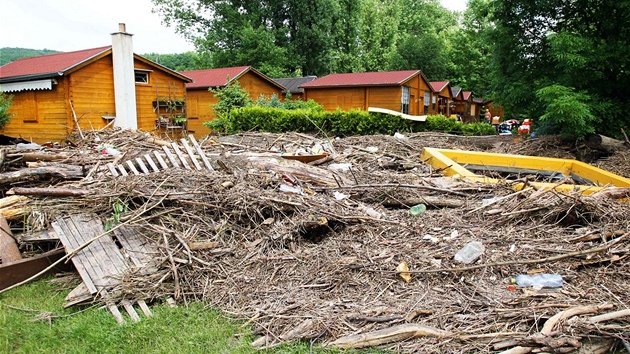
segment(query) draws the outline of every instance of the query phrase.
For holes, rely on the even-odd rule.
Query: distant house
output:
[[[112,34],[112,46],[20,59],[0,67],[0,91],[14,96],[10,111],[14,116],[2,133],[9,136],[20,137],[40,143],[51,141],[61,141],[77,129],[98,129],[110,125],[123,128],[138,129],[149,131],[154,129],[158,115],[155,110],[155,102],[160,100],[162,95],[174,97],[183,102],[185,95],[185,84],[193,80],[183,75],[133,53],[131,43],[131,35],[127,34],[122,23],[119,32]]]
[[[450,84],[448,81],[442,81],[438,82],[432,82],[430,83],[435,95],[437,96],[437,100],[432,101],[432,110],[435,114],[439,114],[449,117],[451,114],[451,105],[453,98],[453,96]]]
[[[195,81],[186,85],[187,91],[188,129],[196,136],[202,136],[210,133],[209,128],[203,126],[203,122],[211,121],[216,118],[214,111],[212,106],[218,102],[218,98],[213,93],[208,91],[210,88],[215,89],[223,88],[233,81],[238,81],[239,85],[248,92],[251,99],[255,101],[262,95],[270,97],[275,94],[281,97],[284,87],[253,68],[248,66],[226,68],[186,71],[180,73],[191,78]]]
[[[478,110],[476,105],[473,105],[472,95],[472,91],[465,91],[461,88],[452,87],[453,97],[453,102],[455,106],[455,114],[460,114],[463,121],[467,123],[475,121],[474,117],[479,113],[475,111]]]
[[[289,92],[291,100],[303,100],[304,89],[299,86],[301,85],[314,80],[318,77],[315,76],[305,76],[307,77],[287,78],[277,78],[272,80],[286,88],[283,92],[285,98]]]
[[[302,84],[300,87],[304,89],[304,100],[312,99],[320,104],[328,111],[334,111],[339,109],[347,111],[353,109],[366,110],[370,107],[386,109],[412,115],[423,115],[430,114],[429,107],[433,91],[427,79],[420,70],[408,70],[404,71],[376,72],[333,74]]]

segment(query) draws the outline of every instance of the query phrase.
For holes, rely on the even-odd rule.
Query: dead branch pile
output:
[[[539,351],[572,352],[582,347],[605,353],[615,340],[630,337],[629,204],[601,193],[590,196],[528,189],[515,193],[508,182],[490,187],[442,177],[419,159],[422,146],[510,152],[524,147],[504,138],[467,138],[417,133],[402,140],[387,136],[359,137],[331,140],[293,133],[281,134],[251,133],[205,140],[202,147],[214,166],[214,171],[168,169],[146,175],[113,178],[99,175],[107,161],[125,161],[159,148],[160,141],[137,132],[119,131],[113,132],[89,132],[72,147],[39,151],[55,159],[34,159],[43,172],[18,179],[0,178],[2,189],[45,187],[81,193],[72,195],[35,194],[25,201],[22,230],[33,231],[47,229],[55,216],[87,213],[99,216],[105,222],[127,223],[160,248],[157,271],[148,276],[136,271],[125,275],[121,284],[110,291],[112,298],[146,298],[158,300],[171,296],[182,304],[202,299],[250,325],[259,339],[252,344],[262,349],[295,339],[309,339],[335,347],[363,347],[377,345],[402,352],[534,352]],[[276,156],[301,149],[308,150],[319,143],[332,147],[331,157],[287,172]],[[525,273],[560,273],[564,281],[562,288],[536,290],[512,285],[511,278]],[[480,241],[486,249],[477,262],[465,265],[454,260],[455,253],[471,241]],[[16,167],[28,157],[11,150],[5,155],[3,176],[23,170]],[[408,208],[423,202],[429,209],[413,217]],[[118,157],[101,153],[105,142],[122,153]],[[126,205],[126,211],[115,220],[112,204]],[[81,171],[81,178],[67,171]]]

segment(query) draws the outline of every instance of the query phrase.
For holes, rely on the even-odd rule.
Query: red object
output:
[[[354,73],[332,74],[314,80],[301,85],[300,87],[313,87],[336,86],[351,86],[374,85],[384,85],[399,84],[422,72],[418,70],[406,70],[404,71],[374,72]]]
[[[507,289],[510,291],[514,291],[516,289],[514,285],[508,285]]]

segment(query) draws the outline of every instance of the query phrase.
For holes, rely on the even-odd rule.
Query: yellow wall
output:
[[[323,106],[325,110],[332,111],[339,109],[346,111],[353,109],[367,110],[370,107],[382,108],[400,112],[402,108],[401,98],[402,94],[402,86],[410,86],[410,91],[409,114],[414,115],[424,115],[424,91],[431,91],[427,82],[423,80],[421,75],[416,75],[405,82],[401,85],[387,86],[334,87],[305,88],[304,100],[312,99]]]
[[[64,139],[66,135],[67,115],[65,102],[67,81],[63,76],[57,79],[58,84],[52,86],[52,90],[25,91],[12,93],[13,97],[13,104],[8,112],[14,115],[9,123],[1,133],[5,135],[15,137],[21,137],[27,140],[39,143],[44,143],[50,141],[60,141]]]
[[[218,100],[211,91],[210,93],[207,88],[200,88],[196,89],[188,89],[187,94],[188,128],[189,132],[197,138],[200,138],[210,133],[210,129],[204,126],[203,123],[213,120],[216,116],[212,107]],[[249,71],[238,78],[239,85],[248,92],[250,98],[255,101],[262,95],[270,97],[275,93],[278,97],[282,97],[282,89],[274,85],[258,75]]]
[[[63,141],[74,129],[73,107],[80,126],[82,130],[101,129],[111,121],[101,117],[116,115],[112,64],[112,55],[107,55],[69,74],[57,78],[58,84],[54,85],[51,91],[44,90],[28,91],[13,93],[14,103],[9,112],[16,115],[1,133],[5,135],[24,138],[39,143]],[[154,130],[158,112],[153,109],[153,103],[159,95],[169,95],[169,90],[162,87],[170,85],[172,98],[185,99],[185,82],[177,77],[141,61],[135,59],[134,68],[150,70],[148,84],[136,83],[136,98],[138,121],[138,128],[147,131]],[[155,85],[160,85],[159,90]]]

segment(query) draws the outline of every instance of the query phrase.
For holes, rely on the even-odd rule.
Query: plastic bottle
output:
[[[410,209],[410,213],[414,216],[420,215],[421,214],[427,210],[425,209],[427,209],[425,204],[419,204],[412,206]]]
[[[455,260],[466,264],[470,264],[483,254],[485,248],[481,242],[477,241],[474,241],[467,244],[460,250],[457,253],[454,257]]]
[[[562,287],[563,283],[563,279],[561,275],[557,274],[536,274],[532,275],[522,274],[516,277],[515,281],[519,286],[524,287],[532,287],[537,290],[539,290],[545,287],[550,288],[555,288]]]

